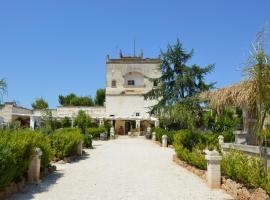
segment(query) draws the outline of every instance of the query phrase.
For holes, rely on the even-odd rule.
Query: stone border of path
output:
[[[228,179],[223,176],[222,175],[221,182],[221,188],[234,198],[237,199],[259,200],[269,200],[270,198],[269,197],[263,189],[259,188],[252,191],[248,190],[243,184],[240,184],[230,179]],[[195,167],[190,165],[183,161],[178,158],[176,154],[175,154],[172,159],[174,163],[184,168],[190,172],[197,175],[199,177],[207,184],[207,171],[198,169]],[[153,141],[153,142],[161,147],[162,147],[162,144],[158,141]],[[174,149],[172,145],[170,145],[167,147]]]

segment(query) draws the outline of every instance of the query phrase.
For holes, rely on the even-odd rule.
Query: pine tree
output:
[[[206,74],[210,73],[214,69],[214,65],[209,65],[205,67],[201,67],[194,64],[189,67],[188,63],[191,59],[193,55],[193,50],[187,52],[183,47],[182,43],[178,39],[175,45],[168,45],[168,48],[166,52],[161,52],[161,62],[160,66],[161,76],[155,79],[151,79],[154,83],[155,87],[152,90],[145,94],[145,99],[158,100],[158,103],[151,108],[150,114],[158,115],[159,117],[163,117],[170,118],[170,120],[179,120],[174,118],[174,114],[177,114],[176,110],[180,110],[185,113],[195,111],[201,108],[199,103],[196,97],[197,94],[207,90],[214,87],[214,83],[207,84],[204,79]],[[188,114],[187,117],[191,118]]]

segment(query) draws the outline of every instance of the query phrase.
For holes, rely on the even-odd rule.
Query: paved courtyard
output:
[[[135,138],[122,137],[113,141],[94,141],[94,150],[86,150],[87,154],[79,161],[68,164],[57,164],[57,171],[44,179],[39,185],[28,186],[24,193],[14,195],[9,199],[16,200],[28,200],[32,199],[41,200],[123,200],[182,200],[186,199],[195,200],[211,199],[215,200],[222,199],[233,199],[222,190],[210,190],[202,180],[195,175],[173,163],[172,160],[173,150],[169,148],[162,148],[150,141],[143,138]]]

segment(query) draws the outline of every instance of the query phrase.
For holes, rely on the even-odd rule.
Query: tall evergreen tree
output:
[[[145,94],[145,99],[153,99],[158,100],[158,103],[152,107],[150,113],[157,115],[161,117],[165,117],[170,118],[170,120],[182,121],[185,119],[175,119],[175,114],[180,111],[183,113],[191,112],[192,115],[200,108],[200,104],[197,100],[196,95],[201,92],[208,90],[213,87],[214,83],[207,84],[204,79],[206,74],[210,73],[214,69],[214,65],[209,65],[205,67],[201,67],[195,64],[189,66],[188,64],[191,59],[193,55],[193,49],[189,52],[184,49],[182,44],[178,39],[175,45],[168,45],[168,48],[166,52],[161,52],[161,61],[160,65],[161,77],[154,79],[150,79],[153,81],[155,86],[152,90]],[[185,115],[190,119],[192,118],[189,114]]]
[[[95,105],[99,106],[103,106],[105,101],[105,89],[99,89],[96,91],[95,104]]]

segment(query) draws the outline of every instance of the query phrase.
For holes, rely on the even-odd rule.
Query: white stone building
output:
[[[120,54],[120,59],[110,59],[108,56],[106,63],[106,119],[112,120],[117,134],[127,134],[133,128],[139,128],[141,132],[145,132],[148,126],[154,125],[158,123],[157,119],[149,115],[149,108],[158,102],[155,101],[145,100],[143,95],[152,89],[155,85],[149,80],[152,78],[156,78],[161,75],[159,69],[160,59],[152,59],[140,57],[125,57]]]
[[[149,115],[149,108],[154,105],[157,101],[147,100],[144,99],[143,95],[152,89],[154,86],[150,79],[160,77],[160,71],[159,69],[160,59],[152,59],[140,57],[125,57],[120,54],[120,59],[111,59],[107,56],[106,67],[106,100],[104,107],[59,107],[51,110],[53,117],[60,119],[67,117],[73,120],[77,115],[80,110],[84,110],[91,118],[98,120],[102,125],[105,121],[109,121],[114,126],[116,134],[127,134],[133,129],[139,129],[141,133],[144,133],[149,126],[157,126],[159,120]],[[15,120],[23,121],[23,124],[34,128],[39,122],[39,120],[42,116],[42,112],[38,110],[32,110],[18,106],[13,103],[7,103],[0,106],[0,123],[3,123],[7,124]]]

